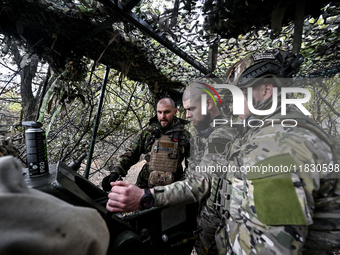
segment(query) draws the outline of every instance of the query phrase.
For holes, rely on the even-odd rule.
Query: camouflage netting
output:
[[[0,17],[1,33],[18,38],[26,42],[29,48],[43,59],[48,60],[56,70],[63,70],[71,60],[79,79],[85,70],[83,68],[88,58],[110,66],[133,80],[147,83],[152,91],[159,92],[170,88],[181,91],[189,80],[206,75],[191,66],[164,46],[143,33],[126,19],[127,11],[115,11],[112,7],[113,1],[107,0],[94,1],[26,0],[9,1],[2,0],[0,4],[2,12]],[[218,76],[222,75],[230,65],[251,52],[261,49],[277,47],[292,48],[294,27],[296,1],[280,1],[210,0],[200,2],[175,0],[163,2],[142,2],[131,10],[149,24],[156,32],[197,61],[210,72]],[[312,1],[305,5],[301,52],[307,59],[302,72],[303,76],[333,75],[339,71],[339,25],[340,19],[339,0],[332,3],[326,1]]]
[[[97,8],[86,8],[79,4],[67,7],[63,2],[57,1],[17,0],[19,1],[1,1],[0,5],[2,12],[0,17],[1,33],[22,40],[32,52],[38,54],[40,58],[48,61],[56,71],[62,72],[67,64],[71,64],[74,71],[74,79],[82,79],[85,73],[84,67],[89,59],[96,60],[121,72],[122,76],[127,76],[132,80],[147,83],[157,93],[163,86],[175,89],[182,89],[183,83],[178,79],[173,78],[167,73],[174,71],[185,73],[196,72],[188,66],[179,58],[173,58],[171,65],[165,54],[172,54],[166,51],[156,42],[147,37],[138,31],[129,32],[129,25],[121,22],[120,18],[102,5],[98,4]],[[167,66],[169,71],[163,70],[159,67]]]

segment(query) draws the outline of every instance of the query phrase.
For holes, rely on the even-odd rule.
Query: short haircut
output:
[[[163,98],[161,99],[160,99],[157,105],[162,105],[168,103],[170,103],[171,106],[174,110],[176,107],[175,102],[170,98]]]
[[[183,94],[182,100],[185,101],[189,99],[193,101],[191,102],[196,102],[201,99],[201,95],[203,94],[207,94],[203,89],[206,87],[202,84],[197,82],[193,82],[187,87]]]

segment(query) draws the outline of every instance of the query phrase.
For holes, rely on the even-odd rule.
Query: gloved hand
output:
[[[115,182],[119,177],[119,174],[115,172],[111,172],[113,173],[109,173],[111,174],[103,178],[102,182],[102,186],[103,190],[108,191],[110,191],[112,187],[110,184],[111,182]]]

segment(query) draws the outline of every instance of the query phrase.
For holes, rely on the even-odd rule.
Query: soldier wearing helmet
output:
[[[179,201],[175,195],[177,190],[172,188],[176,183],[161,188],[159,192],[156,187],[152,192],[156,206],[176,204],[180,202],[191,202],[207,198],[210,205],[219,214],[220,222],[215,232],[215,240],[218,254],[300,254],[305,253],[326,254],[340,249],[338,219],[333,217],[340,208],[336,205],[340,199],[340,186],[337,177],[329,170],[339,163],[333,150],[331,138],[310,119],[293,106],[288,108],[286,118],[295,119],[300,124],[293,127],[284,127],[278,120],[282,119],[279,106],[268,116],[255,116],[249,109],[245,100],[245,113],[239,116],[243,120],[272,118],[271,125],[245,126],[240,136],[231,147],[231,152],[227,154],[230,171],[212,180],[204,175],[196,175],[200,182],[196,187],[188,181],[182,188],[189,191],[185,194],[191,199]],[[274,88],[282,88],[293,85],[292,76],[297,73],[303,60],[302,56],[279,50],[274,50],[254,54],[238,62],[227,71],[227,82],[242,89],[246,95],[250,87],[251,94],[245,96],[251,97],[255,109],[264,110],[271,108]],[[316,165],[327,167],[325,172],[307,171]],[[133,194],[139,199],[142,194],[133,189]],[[118,203],[109,201],[107,209],[112,210],[111,206]],[[123,201],[116,197],[119,204]],[[331,214],[333,218],[327,219]]]
[[[276,106],[277,110],[268,116],[254,115],[249,109],[249,105],[245,102],[245,113],[239,116],[243,120],[259,119],[274,119],[271,124],[255,126],[246,126],[240,139],[234,142],[238,149],[232,151],[229,159],[232,165],[236,167],[239,171],[228,173],[222,180],[222,187],[228,187],[221,190],[216,200],[222,217],[220,228],[216,232],[216,240],[221,254],[300,254],[304,252],[321,254],[333,251],[339,248],[338,232],[330,233],[338,228],[337,224],[325,223],[330,228],[322,233],[321,229],[322,221],[319,216],[313,217],[322,211],[322,205],[327,201],[336,201],[339,193],[338,178],[330,170],[336,161],[330,137],[312,120],[303,114],[294,106],[288,107],[286,116],[281,115],[280,103]],[[251,97],[255,109],[266,110],[272,107],[274,88],[281,88],[293,85],[292,76],[297,73],[303,60],[302,55],[297,55],[280,50],[274,50],[261,53],[256,53],[240,61],[230,68],[227,73],[227,81],[242,89],[246,95],[250,86],[252,93],[246,96]],[[281,118],[293,119],[299,124],[286,127],[280,123]],[[323,165],[328,169],[321,173],[307,171],[316,165]],[[331,210],[327,213],[335,212]]]

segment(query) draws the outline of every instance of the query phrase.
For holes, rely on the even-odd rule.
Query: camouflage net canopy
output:
[[[85,64],[91,59],[110,66],[131,80],[146,83],[152,91],[165,95],[182,91],[190,80],[208,75],[222,76],[228,67],[240,59],[251,53],[262,49],[278,47],[292,49],[295,40],[300,37],[302,41],[301,52],[306,59],[300,75],[309,77],[320,76],[332,76],[340,71],[339,51],[339,32],[340,14],[339,1],[288,1],[207,0],[195,1],[190,0],[146,1],[131,0],[127,2],[104,0],[1,0],[1,10],[0,21],[2,34],[23,40],[30,50],[49,62],[55,70],[63,70],[66,64],[72,65],[75,79],[80,79],[86,74]],[[166,46],[157,41],[130,21],[131,16],[136,17],[147,25],[152,33],[157,35],[183,54],[179,57]],[[294,37],[295,24],[298,19],[302,20],[302,32]],[[188,63],[186,59],[193,59],[207,71],[199,70]]]
[[[208,38],[213,34],[219,35],[220,40],[216,73],[223,74],[227,66],[230,67],[229,61],[234,62],[254,51],[277,47],[295,51],[293,45],[301,39],[301,52],[306,59],[299,76],[305,77],[332,76],[340,71],[339,52],[339,30],[340,16],[339,1],[319,1],[315,0],[309,1],[280,1],[256,0],[252,1],[232,0],[206,0],[202,7],[205,19],[203,26]],[[301,31],[296,31],[300,27]]]

